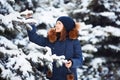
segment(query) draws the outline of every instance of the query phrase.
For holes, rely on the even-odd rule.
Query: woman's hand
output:
[[[72,61],[70,60],[68,60],[65,64],[66,67],[69,68],[72,66]]]

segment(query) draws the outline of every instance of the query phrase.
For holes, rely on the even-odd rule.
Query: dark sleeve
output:
[[[79,40],[75,40],[74,43],[74,57],[72,59],[73,65],[72,63],[72,68],[74,68],[81,67],[83,63],[83,58],[81,48],[80,41]]]
[[[39,35],[36,33],[36,29],[35,25],[32,24],[31,27],[32,25],[32,30],[27,30],[29,39],[30,41],[35,43],[41,46],[46,46],[47,40],[48,39],[42,36],[43,35]]]

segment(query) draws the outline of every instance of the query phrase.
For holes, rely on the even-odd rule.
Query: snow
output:
[[[117,17],[114,12],[103,12],[99,14],[106,17],[107,17],[115,21]]]
[[[91,10],[87,9],[87,7],[90,3],[92,0],[82,0],[80,1],[81,3],[79,6],[80,9],[75,9],[73,12],[73,14],[80,12],[83,13],[87,13]]]
[[[86,10],[87,10],[87,7],[92,0],[81,0],[82,5],[81,3],[80,7],[81,7]]]
[[[17,46],[15,45],[10,41],[6,38],[2,36],[0,36],[0,45],[2,45],[7,48],[12,49],[17,49]]]
[[[61,7],[60,9],[56,9],[52,7],[47,8],[46,10],[39,8],[36,9],[36,13],[34,14],[33,15],[34,19],[35,19],[39,22],[37,23],[42,23],[42,22],[50,25],[50,27],[54,27],[55,22],[58,17],[61,16],[67,16],[66,12],[62,12],[62,11]],[[53,19],[53,17],[54,17],[54,18]]]
[[[11,4],[7,4],[9,3],[5,0],[0,0],[1,4],[3,4],[6,9],[8,9],[9,12],[14,12],[13,8],[9,5]]]
[[[8,62],[5,64],[8,69],[8,70],[4,70],[4,68],[2,68],[3,72],[1,73],[2,75],[2,77],[9,77],[7,78],[11,77],[11,79],[15,77],[18,78],[19,76],[16,77],[15,73],[12,75],[11,69],[12,70],[15,71],[19,69],[22,73],[23,77],[29,78],[25,80],[29,80],[31,78],[30,75],[31,73],[31,76],[33,72],[32,67],[28,60],[30,60],[30,59],[34,62],[39,63],[44,66],[45,65],[47,65],[50,69],[52,72],[52,64],[53,60],[58,61],[58,63],[56,64],[59,68],[59,66],[63,66],[62,65],[65,61],[65,57],[63,56],[59,56],[59,57],[55,55],[52,55],[51,51],[49,47],[44,47],[47,51],[46,55],[45,53],[44,55],[41,51],[41,54],[39,51],[35,51],[36,49],[34,48],[38,48],[38,49],[41,47],[33,43],[32,43],[28,45],[28,48],[31,47],[33,48],[29,48],[32,50],[28,50],[31,52],[27,55],[25,55],[21,49],[17,50],[18,49],[12,50],[7,50],[3,47],[0,47],[0,52],[4,53],[3,52],[5,53],[3,54],[8,54],[10,58],[8,58]],[[45,62],[44,64],[43,61],[40,60],[44,60]],[[10,68],[11,70],[9,70]]]
[[[120,25],[120,21],[118,20],[115,22],[119,25]]]
[[[113,36],[118,37],[120,37],[120,32],[119,34],[120,30],[120,29],[112,26],[100,27],[102,26],[97,26],[93,28],[93,26],[91,25],[86,25],[81,22],[79,34],[81,35],[78,39],[84,42],[85,41],[89,41],[93,43],[94,44],[95,44],[103,40],[104,38],[105,40],[105,37]],[[98,38],[99,37],[101,38]]]
[[[12,13],[11,13],[3,17],[2,20],[3,24],[6,25],[8,30],[13,31],[14,30],[12,22],[12,20],[17,20],[17,17],[21,16],[20,15],[20,13],[18,12],[14,12]]]
[[[108,45],[108,47],[114,50],[119,51],[120,51],[120,47],[113,45]]]
[[[4,33],[5,29],[1,26],[0,27],[0,32]]]
[[[15,2],[14,0],[10,0],[8,1]]]
[[[3,78],[4,77],[10,78],[11,76],[11,80],[13,78],[16,76],[15,73],[12,73],[11,70],[9,70],[10,69],[14,70],[12,71],[19,69],[21,71],[23,71],[23,75],[27,75],[25,76],[29,77],[28,71],[31,72],[32,72],[32,68],[30,64],[25,58],[26,57],[23,52],[22,52],[19,50],[8,50],[2,49],[5,53],[5,54],[9,54],[9,55],[14,57],[12,59],[12,57],[7,60],[9,61],[5,64],[8,69],[7,71],[6,69],[5,71],[3,67],[2,71],[3,70],[1,74],[2,74]],[[15,77],[18,78],[20,76]],[[14,64],[14,68],[13,66]]]
[[[92,58],[95,57],[91,54],[86,53],[88,52],[83,52],[83,59],[85,62],[85,58]]]
[[[97,48],[96,48],[90,44],[87,44],[83,46],[82,49],[83,51],[96,52],[97,52]]]
[[[90,64],[95,68],[98,68],[99,65],[102,65],[102,63],[106,62],[105,58],[96,58],[92,60]]]
[[[107,35],[100,26],[97,26],[91,30],[94,31],[92,33],[93,35],[98,36],[103,36],[101,35],[107,36]]]
[[[111,35],[118,37],[120,37],[120,32],[119,34],[120,30],[119,28],[116,28],[112,26],[106,26],[104,29],[104,31],[108,32],[106,33],[111,33]]]
[[[28,9],[24,11],[19,14],[22,15],[33,14],[33,11],[32,10],[28,10]]]
[[[15,38],[10,40],[6,37],[0,34],[0,50],[0,54],[5,56],[5,59],[1,59],[0,62],[0,67],[2,71],[1,75],[3,78],[7,78],[9,80],[9,78],[12,80],[24,80],[21,78],[24,78],[26,80],[35,80],[35,78],[33,74],[35,74],[35,73],[32,68],[33,68],[32,64],[33,63],[38,63],[43,66],[46,64],[48,68],[52,71],[52,63],[55,59],[57,62],[57,64],[56,64],[58,67],[63,65],[66,61],[64,56],[63,55],[61,56],[52,55],[51,50],[46,46],[47,47],[42,47],[35,44],[29,41],[29,40],[26,33],[24,33],[24,28],[19,25],[16,28],[20,30],[20,32],[14,34],[18,34],[17,35]],[[106,26],[104,27],[99,25],[94,27],[93,26],[92,24],[85,24],[85,23],[81,21],[80,24],[80,28],[79,33],[80,35],[78,39],[85,44],[81,46],[82,48],[84,60],[89,57],[89,58],[93,58],[92,61],[90,63],[93,67],[90,71],[91,71],[95,72],[92,69],[94,68],[96,69],[101,65],[107,61],[103,58],[94,58],[95,57],[91,54],[87,54],[90,53],[97,52],[98,50],[96,46],[96,44],[101,42],[103,40],[108,37],[114,36],[115,37],[120,37],[120,28],[109,25],[111,26]],[[67,12],[64,10],[69,10],[71,11],[74,6],[75,5],[71,3],[67,4],[63,4],[63,0],[60,1],[60,4],[58,7],[62,5],[63,6],[59,8],[55,8],[51,6],[56,4],[53,2],[55,2],[59,3],[58,0],[53,0],[52,2],[51,0],[49,7],[45,5],[46,6],[47,7],[38,7],[33,14],[33,18],[37,21],[36,24],[37,25],[43,23],[47,24],[47,30],[43,29],[41,29],[37,30],[37,34],[47,37],[47,31],[50,27],[54,27],[55,22],[58,17],[61,16],[65,15],[68,16]],[[2,32],[3,33],[7,30],[8,30],[12,33],[14,31],[16,31],[14,26],[12,23],[13,20],[17,21],[18,20],[17,17],[20,17],[20,13],[18,12],[20,10],[19,6],[17,4],[14,10],[13,9],[8,3],[7,0],[0,0],[1,4],[4,4],[4,8],[5,7],[9,10],[9,14],[4,15],[0,14],[0,33]],[[106,1],[104,5],[107,8],[112,12],[107,12],[95,13],[91,12],[90,14],[99,15],[106,17],[114,21],[116,21],[117,24],[120,25],[120,20],[116,20],[117,17],[115,13],[111,11],[114,11],[114,8],[110,9],[110,5],[114,5],[106,2],[108,1]],[[96,73],[95,77],[93,77],[94,72],[90,75],[86,76],[85,77],[84,72],[86,68],[87,70],[88,66],[83,65],[83,71],[82,69],[78,69],[79,78],[81,78],[80,76],[86,80],[101,80],[99,74]],[[80,12],[83,13],[88,13],[91,11],[87,9],[87,7],[91,1],[92,0],[81,0],[81,5],[79,5],[80,9],[79,8],[74,10],[72,14]],[[120,49],[119,45],[110,44],[106,46],[108,47],[108,48],[116,51],[120,51]],[[106,74],[109,72],[108,68],[104,67],[103,69],[103,73]],[[39,6],[44,6],[44,4],[42,4],[42,2],[45,3],[45,1],[38,0]],[[118,8],[115,10],[119,12],[119,5],[120,2],[118,2],[116,7],[118,7]],[[33,6],[31,2],[33,0],[26,0],[29,2],[30,6]],[[36,22],[31,20],[27,22],[25,23],[32,22]],[[86,20],[89,18],[87,17],[86,16],[84,20]],[[24,46],[22,48],[18,47],[18,45],[20,46]],[[119,75],[120,70],[116,72]],[[2,24],[6,25],[3,28]],[[13,0],[8,0],[14,2],[16,2]],[[46,53],[42,52],[44,51],[48,51]],[[43,60],[47,62],[44,63]],[[17,73],[17,71],[18,69],[19,73]],[[30,59],[31,61],[32,63],[30,63]],[[37,76],[41,74],[39,72],[39,74]],[[49,0],[45,0],[48,1],[49,3]],[[71,5],[72,7],[72,8],[70,7]],[[16,10],[19,10],[17,11],[14,11]]]
[[[37,34],[42,35],[45,37],[47,37],[47,31],[43,29],[41,29],[37,31]]]

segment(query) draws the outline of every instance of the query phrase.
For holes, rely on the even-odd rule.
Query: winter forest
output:
[[[51,51],[49,47],[45,47],[39,46],[29,41],[26,29],[25,30],[25,25],[19,23],[19,20],[24,20],[24,16],[25,15],[21,16],[22,12],[27,11],[27,10],[31,11],[33,19],[36,21],[37,34],[42,35],[46,37],[47,35],[47,30],[54,26],[57,18],[64,15],[72,17],[75,21],[80,23],[79,38],[78,38],[81,44],[82,51],[83,57],[84,63],[83,61],[83,66],[77,69],[77,72],[79,80],[120,80],[120,57],[119,59],[120,53],[120,0],[0,0],[0,80],[48,80],[45,73],[44,72],[44,67],[46,67],[52,70],[52,65],[53,59],[56,59],[57,63],[56,65],[61,66],[66,57],[62,56],[52,55]]]

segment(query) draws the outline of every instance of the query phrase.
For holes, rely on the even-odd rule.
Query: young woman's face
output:
[[[62,31],[64,26],[63,25],[61,21],[57,21],[55,26],[56,32],[61,32]]]

